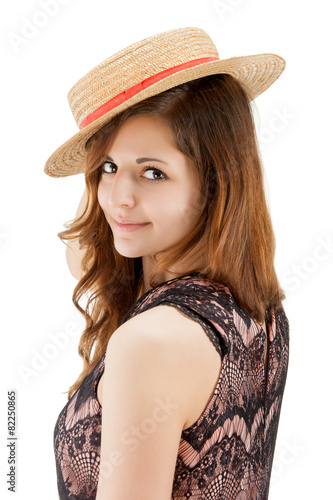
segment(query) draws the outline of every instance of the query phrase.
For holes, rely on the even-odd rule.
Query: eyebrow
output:
[[[155,158],[141,157],[143,158],[138,158],[136,159],[136,163],[139,164],[149,161],[155,161],[160,162],[166,164],[168,164],[167,163],[161,160]],[[107,155],[106,160],[114,162],[114,161],[109,155],[108,157]]]

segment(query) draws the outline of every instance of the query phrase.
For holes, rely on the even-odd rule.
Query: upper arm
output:
[[[177,337],[182,342],[181,335],[172,321],[166,324],[150,311],[146,311],[128,321],[117,329],[111,336],[106,353],[103,387],[103,406],[101,440],[101,454],[100,473],[96,500],[170,500],[180,440],[187,414],[186,387],[189,378],[184,376],[186,363],[182,357],[183,348],[177,349]],[[143,320],[149,318],[149,322]]]

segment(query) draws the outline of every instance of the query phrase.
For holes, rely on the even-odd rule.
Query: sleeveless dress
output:
[[[222,365],[214,392],[199,419],[181,434],[174,476],[171,500],[177,499],[234,500],[266,500],[268,496],[271,472],[281,407],[288,367],[289,351],[289,323],[282,306],[277,310],[271,309],[266,312],[266,325],[268,337],[268,375],[266,384],[264,359],[265,355],[266,335],[262,327],[243,309],[238,305],[226,286],[206,278],[198,273],[192,273],[186,276],[169,280],[143,294],[133,305],[122,320],[121,324],[139,313],[161,304],[167,304],[176,308],[201,325],[221,357]],[[99,475],[102,408],[97,399],[97,384],[104,370],[105,353],[64,407],[57,420],[54,431],[54,447],[59,498],[63,500],[95,500]]]

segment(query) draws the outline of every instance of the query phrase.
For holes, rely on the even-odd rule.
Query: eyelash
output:
[[[148,165],[144,170],[144,172],[151,170],[158,172],[164,176],[165,176],[164,178],[154,179],[150,179],[144,178],[147,180],[153,182],[158,182],[166,180],[166,175],[160,170],[150,165]],[[110,175],[111,175],[111,172],[106,172],[104,169],[104,165],[107,164],[114,166],[116,166],[116,164],[112,162],[108,161],[105,161],[101,166],[101,171],[102,175],[104,173]]]

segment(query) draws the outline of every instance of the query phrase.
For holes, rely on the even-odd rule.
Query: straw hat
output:
[[[113,117],[138,102],[188,81],[214,74],[230,74],[240,82],[252,100],[262,93],[280,76],[285,66],[285,60],[276,54],[263,54],[232,58],[221,60],[213,42],[206,32],[199,28],[189,27],[172,30],[157,34],[129,46],[100,63],[79,80],[70,90],[68,96],[70,107],[80,131],[56,150],[45,163],[44,172],[51,177],[61,177],[84,173],[86,164],[86,155],[85,144],[92,135]]]

